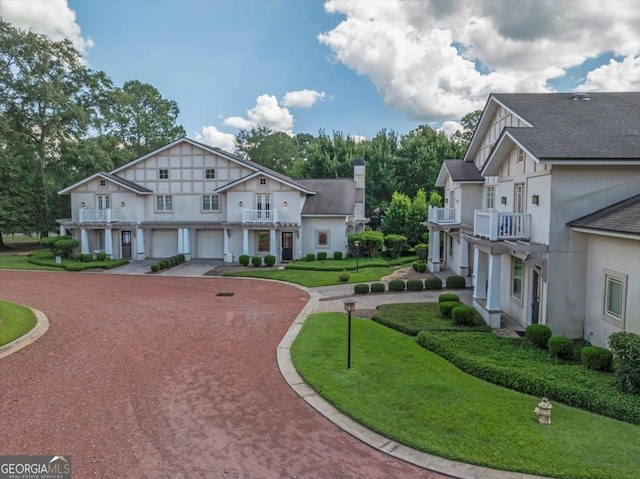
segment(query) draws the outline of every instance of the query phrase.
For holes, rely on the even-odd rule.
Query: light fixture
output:
[[[120,204],[120,207],[125,207],[125,203],[123,200]]]
[[[243,206],[243,202],[241,201],[239,201],[239,207],[242,207]]]
[[[284,201],[283,203],[283,207],[286,208],[287,208],[288,204],[287,201]]]
[[[501,204],[506,205],[507,203],[507,198],[506,196],[502,196],[501,199]]]
[[[532,204],[537,205],[539,205],[539,195],[532,195]]]
[[[347,367],[349,370],[351,363],[351,314],[355,309],[355,305],[356,301],[352,299],[343,299],[345,311],[348,313],[348,328],[347,351]]]
[[[85,202],[83,202],[85,201],[81,202],[80,206],[83,208],[85,207]]]

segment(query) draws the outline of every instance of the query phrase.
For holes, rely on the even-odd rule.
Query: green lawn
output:
[[[353,323],[352,369],[346,370],[346,318],[341,312],[310,315],[292,348],[292,359],[297,369],[307,382],[323,396],[352,418],[387,437],[417,449],[451,459],[500,469],[538,474],[552,477],[600,479],[637,478],[640,467],[640,427],[560,404],[554,403],[551,426],[539,425],[532,411],[541,398],[512,391],[486,382],[464,373],[437,355],[419,346],[413,338],[370,321],[356,319]]]
[[[0,269],[40,270],[55,270],[80,271],[95,268],[100,268],[109,269],[129,263],[127,260],[110,260],[102,261],[82,262],[67,258],[61,258],[61,264],[56,264],[55,258],[50,250],[40,250],[27,255],[0,255]]]
[[[325,271],[291,270],[287,269],[281,270],[262,267],[240,272],[228,273],[223,276],[261,278],[278,280],[298,284],[307,287],[315,287],[333,285],[341,283],[338,277],[341,273],[336,271]],[[375,267],[363,268],[357,273],[351,271],[347,273],[350,275],[348,283],[356,283],[377,281],[382,277],[388,275],[393,271],[393,267]]]
[[[36,265],[29,262],[29,257],[26,255],[0,255],[0,269],[34,270],[60,270],[60,267],[50,266]]]
[[[36,325],[37,321],[35,316],[31,310],[23,306],[17,304],[4,301],[0,301],[0,346],[7,344],[29,332]]]

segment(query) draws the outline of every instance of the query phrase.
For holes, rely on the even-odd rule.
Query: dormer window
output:
[[[522,148],[518,148],[517,153],[517,162],[519,163],[523,162],[525,157],[525,153],[523,149]]]
[[[160,170],[159,168],[159,179],[162,180],[168,180],[169,178],[169,170],[165,168],[161,168]]]
[[[260,178],[259,180],[259,184],[262,186],[266,185],[267,183],[267,179],[265,178]]]
[[[215,179],[216,177],[215,173],[215,169],[206,169],[205,172],[205,178],[208,179]]]
[[[99,186],[101,187],[105,187],[106,185],[106,180],[102,179],[100,179],[99,182]]]

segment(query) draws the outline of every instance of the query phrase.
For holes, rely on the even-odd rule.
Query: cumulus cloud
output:
[[[355,143],[361,143],[367,140],[368,139],[364,136],[355,134],[352,134],[348,137]]]
[[[609,0],[604,9],[602,2],[589,0],[573,1],[570,8],[563,2],[552,0],[521,0],[517,2],[464,0],[447,2],[419,0],[389,0],[373,2],[355,2],[348,0],[330,0],[325,3],[326,12],[344,15],[344,20],[333,29],[318,36],[319,41],[331,49],[336,60],[357,72],[370,78],[387,105],[404,110],[417,120],[430,122],[462,117],[469,112],[483,107],[490,92],[539,92],[552,91],[547,81],[563,76],[569,68],[581,65],[587,59],[611,52],[623,57],[622,61],[607,65],[605,71],[588,76],[585,87],[607,88],[633,83],[626,76],[636,73],[636,60],[640,52],[640,39],[636,27],[640,22],[640,2]],[[606,84],[599,79],[606,74],[617,76]]]
[[[625,57],[621,63],[612,58],[609,63],[595,69],[587,74],[585,83],[578,88],[581,91],[640,91],[640,55],[634,58],[630,57]]]
[[[235,146],[235,135],[220,131],[214,126],[204,126],[201,133],[195,133],[195,140],[208,145],[220,148],[233,153]]]
[[[229,117],[224,120],[224,125],[240,129],[249,129],[253,127],[263,126],[273,130],[292,134],[294,121],[293,116],[286,107],[281,107],[278,103],[277,98],[273,95],[263,94],[257,98],[255,107],[247,110],[247,117]]]
[[[449,138],[453,136],[456,132],[464,130],[463,126],[459,123],[455,121],[445,121],[437,131],[445,133]]]
[[[80,53],[84,54],[88,48],[93,47],[93,40],[82,36],[80,27],[76,21],[75,11],[69,8],[66,0],[32,0],[28,1],[10,0],[0,0],[0,11],[4,19],[16,27],[43,34],[55,41],[69,39]]]
[[[284,96],[282,103],[284,107],[294,107],[307,108],[312,106],[319,100],[325,98],[325,93],[312,90],[305,89],[297,91],[287,92]]]

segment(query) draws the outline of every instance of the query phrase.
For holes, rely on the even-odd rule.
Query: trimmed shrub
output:
[[[415,252],[422,262],[425,262],[427,258],[428,250],[428,245],[423,243],[420,243],[415,246]]]
[[[418,279],[411,279],[407,280],[406,285],[407,289],[411,291],[418,291],[423,289],[424,287],[422,280]]]
[[[318,252],[317,257],[317,258],[319,261],[328,259],[327,258],[327,253],[325,252]]]
[[[412,264],[413,269],[417,272],[422,273],[424,273],[426,270],[426,265],[424,262],[420,261],[417,261]]]
[[[551,355],[557,358],[562,359],[571,359],[575,358],[575,353],[573,343],[570,339],[562,336],[551,336],[548,341],[547,346]]]
[[[640,336],[634,333],[622,332],[619,332],[609,335],[609,344],[612,350],[613,356],[613,367],[616,379],[616,385],[621,391],[640,395]]]
[[[440,278],[433,276],[432,276],[425,279],[425,288],[428,290],[435,290],[442,289],[442,282]]]
[[[406,288],[406,284],[404,280],[400,279],[394,279],[389,282],[388,289],[390,291],[404,291]]]
[[[552,334],[550,328],[545,325],[539,324],[533,324],[528,326],[525,330],[525,338],[535,347],[542,349],[546,349],[549,338],[551,338]]]
[[[462,326],[475,326],[480,325],[484,323],[479,313],[473,308],[465,305],[463,305],[454,307],[451,311],[451,317],[453,320],[454,324]]]
[[[364,283],[362,283],[354,285],[354,293],[357,294],[367,294],[369,291],[369,285]]]
[[[159,263],[156,263],[151,266],[151,270],[154,272],[158,272],[161,269]]]
[[[465,281],[464,277],[456,275],[452,275],[454,276],[448,276],[446,279],[446,288],[449,289],[459,289],[467,287]]]
[[[240,255],[238,259],[241,266],[247,266],[251,260],[249,255],[244,255]]]
[[[333,252],[333,259],[336,260],[342,260],[343,256],[343,253],[340,251],[337,251]]]
[[[403,235],[392,234],[384,235],[384,244],[386,248],[389,255],[394,258],[398,258],[406,246],[407,241],[407,237]]]
[[[453,309],[454,308],[458,306],[464,306],[462,303],[450,301],[439,302],[440,313],[443,318],[451,319],[451,313]]]
[[[92,262],[93,260],[93,254],[89,253],[85,253],[81,255],[81,261],[84,262]]]
[[[612,367],[613,353],[607,349],[593,346],[586,346],[581,351],[581,361],[588,369],[604,371],[611,371]]]
[[[268,255],[264,257],[264,262],[266,266],[271,267],[276,263],[276,257],[273,255]]]
[[[451,293],[444,293],[439,295],[438,300],[439,304],[441,302],[449,301],[460,302],[459,296],[455,294]]]
[[[98,253],[97,254],[97,261],[104,261],[107,259],[107,255],[106,252],[100,252]]]
[[[184,254],[181,253],[177,255],[180,257],[180,258],[182,262],[186,261],[186,258]]]
[[[348,282],[350,275],[348,273],[344,273],[339,275],[339,280],[342,282]]]
[[[306,256],[306,261],[311,262],[315,261],[316,257],[314,253],[308,253]]]
[[[251,262],[254,267],[260,267],[262,264],[262,257],[258,256],[255,256],[251,257]]]
[[[370,287],[372,293],[380,293],[385,292],[385,287],[384,283],[376,282],[377,283],[372,283]]]

